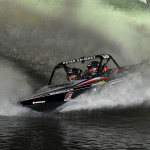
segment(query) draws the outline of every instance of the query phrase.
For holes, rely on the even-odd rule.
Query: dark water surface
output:
[[[32,111],[25,117],[0,117],[0,137],[1,141],[0,145],[0,149],[18,149],[22,150],[49,149],[51,150],[60,149],[60,150],[65,149],[69,150],[73,149],[85,149],[89,150],[94,149],[149,149],[150,147],[150,116],[149,118],[150,110],[147,108],[136,108],[136,109],[113,111],[110,110],[102,113],[100,109],[95,112],[78,112],[63,114],[41,114],[32,115]]]

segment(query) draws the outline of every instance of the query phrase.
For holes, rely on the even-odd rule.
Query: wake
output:
[[[32,89],[30,85],[26,82],[26,78],[28,78],[19,70],[15,69],[15,66],[11,65],[13,64],[7,61],[4,61],[0,63],[0,116],[18,116],[23,114],[27,112],[29,110],[20,106],[19,107],[18,101],[24,97],[30,94],[31,94]]]
[[[123,83],[116,86],[110,87],[109,85],[104,88],[103,90],[91,95],[90,95],[86,93],[75,99],[66,103],[66,104],[61,107],[60,112],[78,111],[85,110],[105,109],[107,109],[120,108],[118,109],[124,108],[141,106],[148,107],[150,106],[150,84],[149,86],[150,76],[149,78],[146,74],[144,77],[140,75],[137,75],[130,79],[128,79]],[[147,73],[148,75],[150,72],[149,70]]]

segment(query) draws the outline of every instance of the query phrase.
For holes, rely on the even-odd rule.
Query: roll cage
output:
[[[100,60],[99,62],[100,64],[98,68],[97,76],[98,78],[99,73],[102,72],[102,71],[104,67],[105,66],[106,66],[109,61],[112,60],[117,67],[118,69],[122,71],[120,67],[117,63],[113,58],[111,55],[105,54],[101,54],[103,55],[98,55],[86,57],[81,57],[81,58],[68,61],[65,61],[60,63],[55,66],[52,72],[48,85],[50,85],[54,75],[56,69],[61,68],[62,68],[62,66],[67,73],[66,65],[69,64],[73,63],[80,62],[84,63],[85,61],[90,60],[97,58],[101,59]],[[106,63],[105,63],[102,65],[103,58],[104,59],[106,59]]]

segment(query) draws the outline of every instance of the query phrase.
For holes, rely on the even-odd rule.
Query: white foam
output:
[[[26,83],[26,78],[20,71],[16,69],[12,66],[11,66],[9,62],[1,62],[0,65],[0,115],[3,116],[17,116],[28,111],[28,109],[21,107],[17,102],[22,98],[27,95],[31,93],[31,89],[30,85]]]
[[[141,76],[136,76],[136,77],[126,81],[126,82],[121,84],[117,86],[112,87],[108,86],[102,91],[91,95],[83,94],[79,97],[73,100],[66,103],[62,108],[60,112],[65,112],[77,110],[86,110],[99,109],[108,108],[121,107],[119,108],[125,107],[129,107],[143,105],[143,103],[147,102],[146,105],[150,105],[150,86],[148,83],[149,79],[146,79],[146,80]]]

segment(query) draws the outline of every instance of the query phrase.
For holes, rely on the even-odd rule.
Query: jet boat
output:
[[[101,87],[105,86],[106,85],[110,85],[111,87],[118,84],[118,83],[123,82],[130,76],[143,72],[143,70],[149,67],[149,60],[146,60],[141,63],[136,64],[127,66],[120,67],[118,64],[111,55],[107,54],[104,54],[100,55],[96,55],[88,57],[80,57],[82,58],[62,62],[56,65],[53,70],[49,81],[48,84],[39,90],[33,95],[30,97],[20,101],[19,103],[23,106],[30,108],[37,111],[50,111],[54,110],[68,101],[72,100],[84,93],[87,92],[92,94],[96,92],[100,92]],[[96,76],[91,78],[86,79],[84,78],[76,80],[74,80],[64,83],[56,84],[52,84],[52,81],[55,75],[56,70],[58,70],[61,68],[66,71],[66,65],[70,65],[72,64],[79,63],[83,64],[87,61],[90,61],[94,59],[98,59],[99,63],[99,65]],[[111,67],[112,63],[115,66],[106,70],[106,67],[107,69],[109,62]]]

